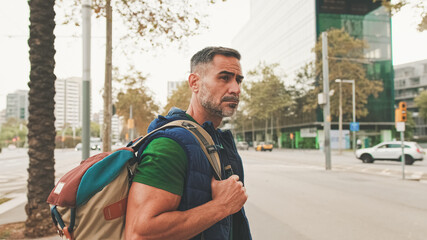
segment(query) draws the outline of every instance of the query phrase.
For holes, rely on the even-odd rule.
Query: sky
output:
[[[187,79],[189,71],[189,60],[194,53],[206,46],[231,46],[232,40],[249,19],[250,5],[248,0],[228,0],[224,2],[219,2],[207,10],[209,29],[203,33],[188,40],[182,49],[178,50],[176,46],[139,53],[131,59],[137,70],[149,75],[146,84],[150,89],[157,103],[163,107],[167,102],[167,81],[178,81]],[[20,89],[28,89],[28,85],[30,68],[28,52],[29,48],[27,43],[29,31],[29,9],[27,1],[22,0],[7,4],[4,4],[0,10],[0,111],[6,108],[6,95]],[[393,61],[394,65],[420,60],[427,59],[427,32],[417,32],[416,27],[419,18],[414,10],[410,8],[405,8],[392,18],[392,31]],[[55,45],[56,52],[55,59],[56,63],[55,72],[58,79],[82,76],[82,51],[81,28],[57,24],[55,31],[56,38]],[[92,113],[102,110],[102,97],[100,93],[104,83],[105,47],[105,22],[92,17],[91,83]],[[128,59],[116,51],[113,55],[113,65],[125,70]],[[57,23],[62,19],[56,19]]]

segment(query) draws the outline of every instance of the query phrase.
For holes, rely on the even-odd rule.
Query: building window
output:
[[[411,85],[419,85],[420,83],[420,78],[418,77],[414,78],[411,78],[410,81]]]

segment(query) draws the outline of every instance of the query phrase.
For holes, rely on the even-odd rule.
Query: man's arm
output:
[[[127,211],[125,233],[125,239],[188,239],[193,237],[229,215],[237,212],[242,208],[247,199],[246,191],[242,183],[238,179],[238,175],[234,175],[226,180],[220,181],[213,179],[211,183],[212,189],[212,200],[198,207],[184,211],[177,211],[181,198],[180,196],[163,190],[139,183],[133,183],[129,193]]]

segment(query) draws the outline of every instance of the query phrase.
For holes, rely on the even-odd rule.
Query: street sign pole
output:
[[[402,172],[402,178],[404,181],[405,177],[405,163],[404,146],[404,131],[402,131],[400,132],[401,144],[401,148],[402,152],[401,156]]]
[[[325,169],[330,171],[331,167],[331,155],[330,136],[331,122],[330,111],[329,88],[329,80],[328,57],[328,43],[327,32],[322,32],[322,51],[323,73],[323,86],[324,90],[323,91],[325,104],[323,109],[324,121],[324,134],[325,136],[324,141],[325,163]]]
[[[402,174],[402,178],[404,181],[405,177],[405,164],[404,143],[404,136],[405,126],[405,122],[401,122],[399,121],[397,122],[396,123],[396,129],[399,133],[400,131],[401,145],[401,156]]]

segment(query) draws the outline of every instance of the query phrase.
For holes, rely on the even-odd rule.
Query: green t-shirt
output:
[[[141,183],[173,193],[182,196],[183,192],[187,166],[187,157],[185,152],[177,142],[169,138],[161,137],[153,140],[149,143],[143,153],[141,162],[138,167],[134,177],[133,181]]]

